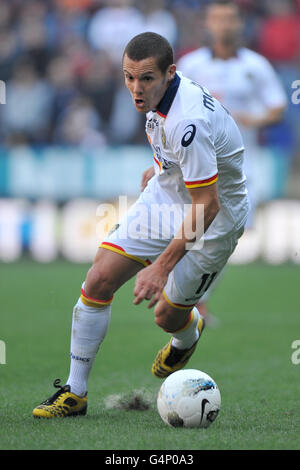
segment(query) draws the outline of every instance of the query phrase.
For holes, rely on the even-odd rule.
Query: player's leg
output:
[[[203,331],[205,324],[203,317],[199,313],[197,308],[186,307],[172,304],[164,292],[155,309],[155,320],[157,325],[172,335],[169,341],[158,353],[152,365],[152,373],[158,377],[163,378],[176,371],[184,367],[195,350],[197,343]]]
[[[88,378],[95,358],[99,348],[105,337],[109,326],[111,310],[111,305],[114,293],[127,281],[137,273],[144,265],[119,254],[99,247],[99,249],[94,262],[87,274],[86,279],[81,289],[81,295],[77,303],[74,308],[72,325],[71,344],[71,360],[70,373],[67,382],[70,386],[72,391],[78,396],[82,396],[86,393]]]
[[[82,287],[81,295],[74,309],[71,345],[71,363],[70,374],[67,382],[79,397],[86,392],[87,382],[91,367],[99,347],[105,336],[109,323],[112,299],[115,292],[141,269],[150,263],[149,254],[151,255],[153,242],[143,235],[140,239],[134,230],[132,231],[132,221],[141,210],[147,214],[149,209],[147,205],[141,204],[138,200],[129,210],[126,215],[122,218],[114,229],[101,244],[92,266],[87,274],[85,282]],[[141,225],[141,229],[144,235],[148,233],[147,222],[145,226]],[[148,221],[148,216],[144,219]]]
[[[198,303],[197,302],[196,307],[205,320],[206,326],[211,327],[217,327],[220,325],[220,321],[209,309],[209,302],[216,288],[220,281],[223,276],[226,269],[224,269],[220,274],[219,272],[217,277],[212,284],[206,291],[202,296]]]
[[[58,392],[33,410],[33,416],[50,418],[58,416],[62,417],[81,414],[85,414],[87,409],[87,382],[98,350],[106,335],[110,320],[111,304],[114,293],[128,280],[143,268],[143,264],[114,252],[100,248],[92,266],[87,275],[81,290],[81,294],[74,308],[73,313],[71,339],[71,347],[70,372],[65,386],[61,387],[55,380],[55,387],[59,388]]]
[[[242,229],[225,239],[205,241],[201,250],[188,252],[175,267],[170,274],[162,296],[155,310],[157,324],[172,334],[172,338],[166,346],[159,351],[153,364],[152,371],[158,377],[165,377],[184,366],[192,355],[195,349],[204,327],[205,320],[196,308],[197,304],[204,294],[213,284],[224,267],[237,244],[238,239],[244,231]]]

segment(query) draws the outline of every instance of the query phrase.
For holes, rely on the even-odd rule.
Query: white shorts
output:
[[[211,285],[222,270],[233,252],[244,229],[242,228],[222,239],[204,240],[203,245],[199,250],[189,250],[175,266],[169,276],[163,292],[165,299],[174,307],[185,309],[195,305]],[[165,249],[172,239],[173,225],[170,230],[172,236],[163,238],[149,235],[148,216],[148,211],[143,212],[143,216],[135,217],[140,203],[138,200],[99,246],[102,248],[106,248],[136,261],[146,266],[152,263]],[[159,229],[160,234],[169,230],[165,226],[165,230]]]

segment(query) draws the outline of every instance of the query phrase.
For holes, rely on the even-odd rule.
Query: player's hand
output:
[[[150,308],[156,304],[160,298],[164,287],[167,281],[168,275],[169,273],[154,263],[151,265],[140,271],[137,275],[134,291],[135,298],[134,303],[136,305],[140,304],[144,300],[150,300],[150,301],[147,307]]]
[[[148,182],[154,175],[155,171],[153,166],[151,166],[151,167],[144,171],[142,175],[141,187],[141,191],[145,191],[144,190]]]

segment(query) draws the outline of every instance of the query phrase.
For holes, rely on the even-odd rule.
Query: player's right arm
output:
[[[203,234],[214,220],[220,208],[216,181],[218,177],[216,157],[209,121],[197,119],[184,121],[174,128],[172,143],[175,157],[177,157],[187,189],[191,197],[191,202],[189,210],[184,219],[179,231],[153,264],[140,271],[137,277],[134,293],[136,297],[134,303],[139,304],[143,299],[151,300],[147,308],[151,308],[159,299],[170,272],[196,241],[200,240]]]
[[[188,211],[179,230],[167,247],[157,259],[155,263],[160,266],[160,270],[166,270],[169,274],[178,262],[186,253],[203,235],[207,230],[215,218],[220,208],[217,186],[216,182],[207,186],[190,189],[188,190],[191,196],[192,202]]]
[[[194,188],[189,190],[192,200],[189,210],[185,217],[180,229],[164,251],[160,255],[155,262],[138,273],[135,286],[134,293],[136,297],[134,304],[137,305],[144,299],[150,300],[148,308],[153,307],[159,300],[167,280],[169,274],[194,243],[201,238],[203,234],[208,228],[216,216],[220,208],[218,198],[217,183],[198,188]]]

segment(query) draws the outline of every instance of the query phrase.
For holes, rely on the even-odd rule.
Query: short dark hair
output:
[[[160,35],[156,33],[152,32],[145,32],[133,37],[127,45],[124,51],[123,56],[124,60],[125,53],[132,61],[140,61],[152,57],[156,58],[158,67],[162,73],[165,73],[168,67],[174,63],[173,50],[167,39]]]

